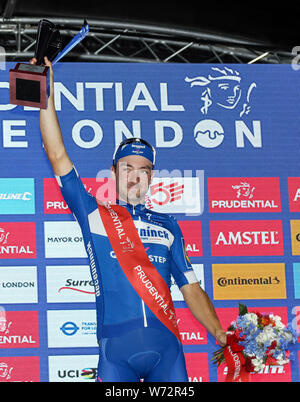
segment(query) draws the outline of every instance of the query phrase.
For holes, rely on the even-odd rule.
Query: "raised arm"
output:
[[[48,101],[48,105],[47,109],[40,109],[40,129],[45,150],[53,169],[55,175],[60,176],[66,175],[68,173],[72,170],[73,164],[69,157],[65,148],[59,123],[54,104],[54,88],[53,71],[51,62],[45,57],[45,64],[49,67],[50,73],[50,95]],[[36,59],[32,58],[29,64],[36,64]]]

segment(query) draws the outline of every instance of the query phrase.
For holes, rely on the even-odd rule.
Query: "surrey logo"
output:
[[[257,86],[255,82],[252,82],[247,89],[246,96],[244,97],[242,86],[242,78],[239,72],[227,67],[222,68],[212,67],[212,71],[208,76],[186,77],[185,82],[190,83],[190,87],[195,87],[199,86],[204,88],[201,94],[202,105],[200,109],[202,114],[207,115],[210,107],[214,104],[225,109],[232,110],[239,107],[239,116],[241,117],[250,113],[251,109],[250,100],[251,94],[253,90]],[[243,103],[241,106],[241,101],[243,98]]]

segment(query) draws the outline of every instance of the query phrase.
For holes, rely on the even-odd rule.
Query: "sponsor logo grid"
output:
[[[14,178],[0,179],[0,382],[15,381],[32,381],[95,382],[98,361],[96,333],[95,292],[81,232],[61,194],[56,181],[46,170],[39,176],[33,169],[26,179]],[[200,285],[210,296],[224,327],[236,318],[238,301],[242,300],[257,311],[278,313],[286,324],[294,319],[298,327],[300,288],[300,179],[292,174],[281,175],[276,168],[267,176],[256,169],[242,177],[234,172],[243,173],[243,163],[233,162],[229,175],[220,167],[214,171],[212,163],[204,159],[201,175],[196,157],[191,164],[194,168],[192,175],[183,176],[183,168],[170,177],[163,173],[153,179],[145,202],[149,209],[174,215],[177,219],[185,239],[186,253],[192,264]],[[223,80],[226,84],[243,79],[237,71],[211,69],[210,74],[186,76],[184,80],[189,92],[201,87],[201,104],[197,112],[199,121],[191,131],[195,146],[212,154],[226,142],[226,125],[230,121],[235,123],[235,147],[243,149],[246,143],[254,150],[264,148],[261,141],[263,116],[258,114],[249,120],[251,114],[255,114],[255,94],[259,85],[254,79],[233,90],[234,95],[230,98],[213,91],[212,82]],[[217,370],[210,362],[211,354],[218,347],[211,336],[190,313],[177,286],[172,279],[171,290],[176,310],[177,320],[186,360],[190,382],[224,381],[227,368],[223,365]],[[156,146],[162,150],[162,166],[168,165],[168,157],[164,150],[172,151],[181,144],[180,138],[186,135],[177,122],[156,122]],[[283,367],[267,367],[254,377],[253,381],[283,382],[300,381],[300,360],[297,354],[295,362]],[[115,182],[107,176],[94,178],[83,169],[82,182],[88,192],[96,198],[114,202],[116,196]],[[144,89],[131,97],[127,112],[139,107],[155,108]],[[77,126],[67,144],[71,148],[73,140],[80,148],[91,148],[97,141],[97,130],[93,141],[86,142]],[[167,98],[162,98],[160,107],[180,113],[182,105],[169,105]],[[115,125],[124,136],[130,130],[119,120]],[[173,141],[162,134],[166,128],[174,131]],[[227,113],[226,124],[219,120],[216,113]],[[188,148],[184,146],[184,168],[189,159]],[[152,261],[163,263],[164,256],[152,255]],[[65,90],[65,102],[73,99]],[[47,369],[39,361],[47,359]],[[26,349],[26,357],[17,352]],[[165,86],[161,86],[161,96],[164,96]],[[120,111],[126,108],[119,104]]]

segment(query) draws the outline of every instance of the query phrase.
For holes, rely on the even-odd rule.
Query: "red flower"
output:
[[[252,359],[256,358],[255,357],[251,357],[247,356],[245,362],[245,369],[249,372],[253,372],[255,369],[254,365],[252,363]]]
[[[227,334],[227,345],[229,345],[230,346],[232,351],[235,352],[240,352],[244,350],[244,349],[245,348],[237,343],[241,340],[240,339],[235,332],[231,334]]]

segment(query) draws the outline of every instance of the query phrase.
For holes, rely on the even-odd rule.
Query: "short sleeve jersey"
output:
[[[97,321],[97,339],[114,336],[142,326],[160,327],[162,324],[144,303],[128,280],[118,262],[103,226],[96,199],[86,191],[75,168],[74,167],[68,175],[56,177],[63,196],[70,209],[81,228],[95,289]],[[179,288],[187,284],[198,282],[186,253],[183,235],[175,218],[166,214],[158,213],[148,209],[144,205],[140,204],[133,206],[129,204],[121,204],[129,211],[144,247],[150,260],[170,288],[172,275]]]

